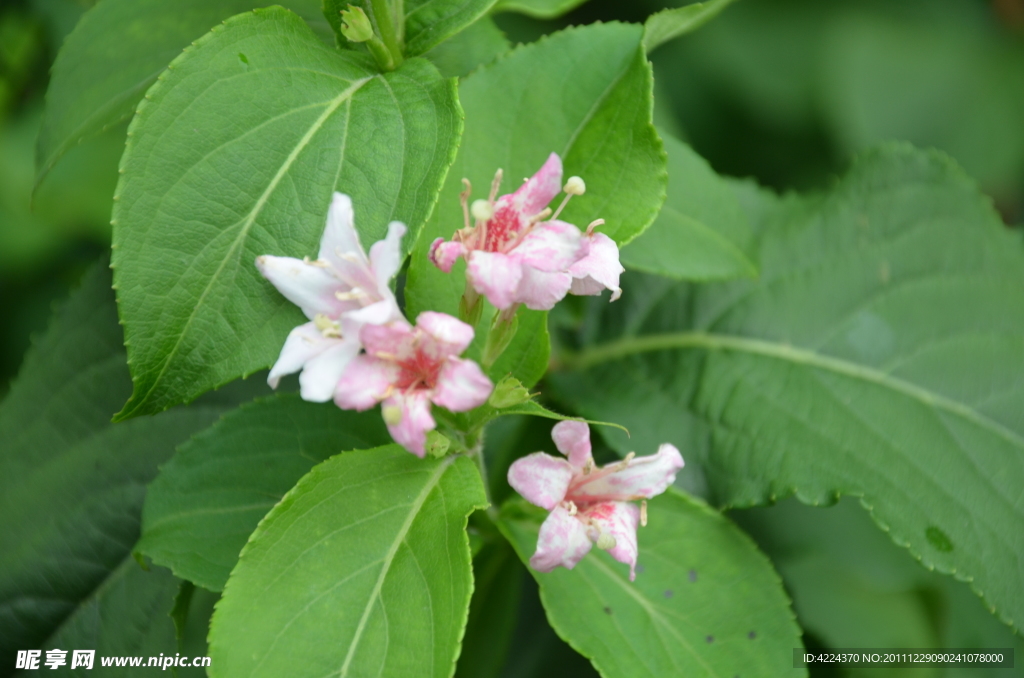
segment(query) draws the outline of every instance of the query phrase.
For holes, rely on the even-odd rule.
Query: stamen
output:
[[[471,194],[472,188],[470,181],[466,178],[463,178],[462,181],[465,188],[460,194],[460,203],[462,208],[464,219],[464,228],[468,230],[471,228],[469,215],[468,200]]]
[[[616,470],[622,470],[628,467],[633,458],[636,456],[636,453],[631,451],[627,455],[623,460],[616,465]]]
[[[324,268],[330,267],[329,263],[325,261],[317,259],[318,260],[312,260],[307,256],[303,257],[303,262],[309,265]]]
[[[589,224],[586,229],[586,233],[589,237],[593,232],[596,227],[606,224],[604,219],[596,219]]]
[[[551,214],[550,208],[546,208],[539,213],[531,217],[528,222],[528,226],[531,226],[536,223],[546,220]]]
[[[570,500],[566,502],[567,506],[566,507],[568,512],[570,516],[575,516],[578,512],[578,508],[573,501]]]
[[[361,288],[355,287],[348,292],[336,291],[334,296],[340,301],[362,300],[368,296]]]
[[[564,186],[563,190],[566,194],[573,195],[583,195],[586,190],[586,185],[582,178],[578,176],[571,176],[569,178]]]
[[[640,522],[641,526],[646,526],[648,521],[647,508],[647,503],[646,499],[641,502],[640,515]]]
[[[556,219],[565,207],[571,198],[572,194],[567,193],[564,197],[562,201],[552,217],[551,216],[552,220]]]
[[[489,201],[493,203],[496,199],[499,188],[502,181],[503,171],[500,167],[496,172],[493,180],[489,196]]]
[[[337,321],[333,321],[324,314],[319,313],[314,316],[314,322],[315,326],[325,338],[341,338],[340,325]]]
[[[472,203],[471,209],[471,213],[474,219],[478,221],[486,221],[492,218],[494,214],[494,206],[489,200],[478,199]]]
[[[393,361],[398,362],[398,355],[386,352],[375,352],[374,356],[381,359]]]
[[[592,458],[587,460],[582,471],[583,475],[589,475],[593,470],[595,465]]]

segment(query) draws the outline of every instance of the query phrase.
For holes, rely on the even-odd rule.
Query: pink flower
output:
[[[485,295],[492,305],[503,310],[521,303],[534,310],[549,310],[570,291],[577,294],[596,294],[606,287],[618,292],[618,250],[611,238],[600,234],[594,236],[591,229],[604,221],[594,222],[584,236],[575,225],[556,219],[570,196],[584,194],[585,186],[580,177],[570,177],[564,188],[567,195],[552,218],[547,206],[561,190],[562,164],[558,154],[552,153],[542,167],[515,192],[495,199],[502,176],[501,170],[496,174],[489,199],[474,201],[471,211],[467,206],[469,189],[462,194],[465,227],[457,232],[449,242],[440,237],[432,244],[430,254],[433,263],[447,273],[461,256],[467,260],[467,281],[476,292]],[[475,226],[469,226],[470,211],[475,219]],[[600,245],[592,256],[591,251],[593,245]]]
[[[552,436],[558,449],[568,460],[538,452],[517,460],[509,469],[508,482],[528,501],[551,512],[540,528],[536,551],[530,561],[531,567],[542,572],[549,572],[559,565],[572,569],[589,551],[593,544],[608,551],[615,559],[630,566],[630,581],[634,580],[637,555],[637,527],[646,523],[646,501],[639,507],[630,501],[647,499],[662,493],[674,481],[676,472],[685,465],[678,449],[667,443],[660,446],[657,454],[637,458],[631,452],[625,460],[600,468],[593,465],[588,424],[577,421],[562,421],[553,428]]]
[[[299,306],[310,322],[298,326],[290,332],[279,356],[268,377],[269,386],[276,388],[281,377],[301,370],[300,380],[301,396],[308,401],[322,402],[329,401],[345,368],[361,349],[360,328],[365,324],[380,324],[403,318],[388,284],[401,265],[400,241],[406,230],[403,223],[392,221],[385,239],[374,244],[367,259],[355,229],[351,199],[346,195],[335,192],[329,209],[326,227],[321,240],[318,258],[314,260],[264,255],[255,259],[258,269],[288,300]]]
[[[473,327],[445,314],[430,311],[419,314],[415,328],[403,320],[383,325],[365,325],[360,334],[366,353],[355,357],[347,367],[335,390],[335,402],[340,408],[364,411],[383,401],[384,419],[394,440],[419,457],[424,457],[426,433],[437,426],[429,410],[432,402],[454,412],[467,411],[483,404],[492,392],[493,384],[474,361],[457,358],[474,339]]]

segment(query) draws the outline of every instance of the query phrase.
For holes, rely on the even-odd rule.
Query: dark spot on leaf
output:
[[[689,572],[689,582],[693,582],[697,581],[697,574],[696,570],[691,569]]]
[[[249,62],[245,54],[243,53],[239,53],[238,56],[239,60],[245,65],[248,66]]]
[[[950,552],[954,549],[954,545],[947,534],[937,527],[931,526],[926,529],[925,536],[932,547],[941,552]]]
[[[709,634],[706,638],[706,642],[709,643],[709,644],[714,642],[714,636],[710,635]]]
[[[748,634],[748,638],[751,639],[755,639],[756,637],[756,632],[754,631],[750,631]]]
[[[603,609],[606,614],[612,614],[612,609],[609,607],[604,607]]]
[[[663,594],[665,598],[672,598],[674,594],[675,593],[671,590],[665,590]]]

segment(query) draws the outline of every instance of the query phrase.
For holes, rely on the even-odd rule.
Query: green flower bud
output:
[[[372,25],[369,19],[362,8],[357,6],[349,5],[347,10],[341,10],[342,22],[341,31],[345,38],[352,42],[365,42],[374,37],[374,33]]]
[[[531,396],[528,390],[518,380],[511,376],[507,376],[495,387],[488,401],[491,406],[497,409],[502,409],[514,406],[530,400]]]
[[[444,457],[448,452],[450,445],[450,440],[442,434],[434,430],[427,432],[427,438],[425,448],[427,455],[438,458]]]

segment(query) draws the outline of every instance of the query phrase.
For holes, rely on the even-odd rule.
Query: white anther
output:
[[[361,288],[355,287],[348,292],[336,291],[334,296],[340,301],[344,301],[359,300],[365,298],[367,295]]]
[[[493,205],[489,200],[479,199],[473,202],[471,208],[471,213],[474,219],[478,221],[486,221],[493,217],[494,211]]]
[[[586,233],[588,236],[593,234],[594,229],[598,226],[605,225],[605,219],[596,219],[589,224],[586,229]]]
[[[629,452],[626,457],[622,461],[617,464],[616,469],[621,470],[627,468],[632,460],[636,456],[636,452]]]
[[[609,532],[602,532],[596,542],[596,546],[600,549],[605,550],[610,550],[616,546],[616,539]]]
[[[324,314],[319,313],[314,316],[314,325],[321,333],[326,338],[341,338],[340,325],[337,321],[333,321]]]
[[[382,407],[382,415],[386,424],[392,426],[396,426],[402,422],[402,413],[401,408],[395,405],[387,405]]]
[[[575,516],[578,512],[578,508],[572,500],[566,502],[566,508],[570,516]]]
[[[592,458],[591,458],[586,461],[583,470],[583,475],[589,475],[593,471],[594,467],[594,462]]]
[[[646,526],[648,521],[647,508],[647,501],[643,500],[641,503],[640,514],[640,522],[641,526]]]
[[[587,189],[584,180],[578,176],[570,176],[563,189],[564,192],[570,195],[583,195]]]

